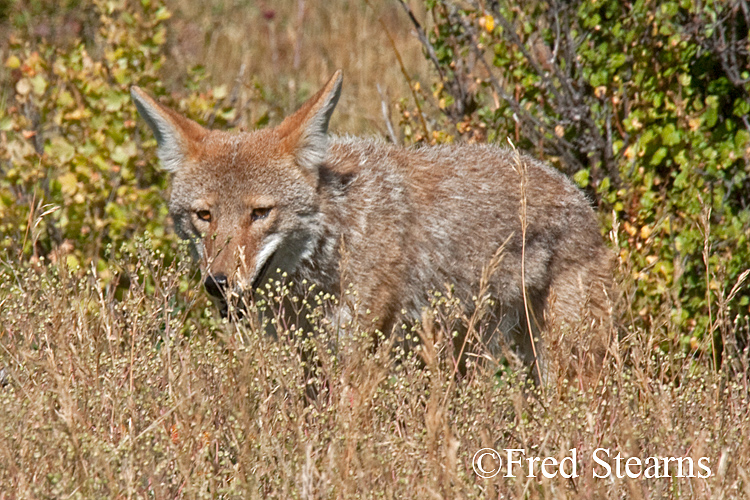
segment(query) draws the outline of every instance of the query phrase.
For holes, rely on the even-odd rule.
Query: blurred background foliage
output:
[[[337,0],[337,7],[321,11],[299,2],[271,3],[240,1],[199,4],[186,1],[82,0],[6,1],[0,7],[0,43],[2,54],[0,109],[0,222],[1,246],[11,260],[28,260],[33,263],[63,261],[70,267],[89,268],[93,262],[103,279],[111,279],[111,248],[116,255],[124,247],[133,252],[133,237],[148,232],[156,249],[171,260],[176,245],[167,215],[168,177],[157,168],[154,137],[138,117],[128,95],[131,85],[140,85],[165,103],[211,128],[256,127],[277,122],[311,94],[338,66],[348,70],[347,92],[336,119],[337,127],[354,132],[373,131],[375,121],[382,127],[380,98],[362,97],[362,88],[376,70],[404,88],[399,70],[388,70],[393,53],[382,54],[364,43],[377,41],[375,17],[381,14],[358,1]],[[413,47],[411,57],[417,67],[423,61],[418,46]],[[404,39],[409,37],[408,29],[392,29]],[[358,100],[377,103],[359,110]],[[390,22],[399,22],[392,7]]]
[[[173,259],[176,246],[167,216],[168,178],[157,167],[154,140],[129,101],[129,86],[137,84],[181,112],[213,128],[256,127],[277,123],[339,68],[344,68],[346,86],[331,128],[339,132],[378,134],[404,144],[467,141],[511,142],[570,174],[595,202],[619,259],[621,289],[618,311],[624,325],[641,325],[656,333],[662,349],[688,351],[717,360],[727,344],[738,350],[746,347],[750,296],[746,271],[750,255],[750,9],[747,1],[531,1],[527,2],[442,0],[375,2],[356,0],[333,0],[323,7],[301,0],[278,2],[231,0],[200,3],[183,0],[5,0],[0,3],[0,82],[0,243],[7,264],[95,266],[103,279],[113,279],[109,258],[132,246],[134,237],[149,232],[157,251]]]

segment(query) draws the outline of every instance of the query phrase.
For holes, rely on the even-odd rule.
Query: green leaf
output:
[[[750,144],[750,132],[744,129],[737,131],[734,137],[734,145],[737,150],[742,151],[747,148]]]
[[[130,99],[128,95],[122,92],[118,91],[111,91],[106,93],[103,99],[105,106],[105,111],[111,112],[115,111],[119,111],[126,103],[129,103]]]
[[[573,178],[576,183],[582,188],[588,187],[590,180],[590,174],[588,169],[582,169],[574,174]]]
[[[714,95],[706,97],[705,101],[706,107],[702,117],[704,125],[708,128],[712,128],[716,125],[718,118],[718,97]]]
[[[33,93],[37,96],[42,96],[46,90],[48,83],[46,79],[44,74],[38,74],[30,80],[32,88]]]
[[[617,69],[626,63],[627,59],[626,54],[622,53],[615,53],[610,58],[608,67],[613,71]]]
[[[54,137],[45,147],[45,153],[51,156],[58,164],[62,165],[66,164],[72,160],[76,152],[75,147],[63,138],[61,137]]]
[[[10,116],[3,116],[0,120],[0,131],[8,131],[12,129],[13,127],[13,118]]]
[[[661,135],[662,139],[662,143],[666,146],[674,146],[680,142],[680,134],[673,123],[668,123],[664,128]]]
[[[666,147],[659,147],[653,155],[649,163],[650,165],[655,166],[661,164],[662,160],[667,156],[668,151]]]
[[[68,196],[73,196],[77,192],[78,188],[78,183],[77,178],[75,174],[71,172],[66,172],[58,178],[58,182],[60,183],[62,192]]]

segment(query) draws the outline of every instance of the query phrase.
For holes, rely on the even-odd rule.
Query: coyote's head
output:
[[[135,85],[130,91],[139,113],[147,122],[157,139],[159,156],[164,168],[172,174],[171,213],[179,236],[190,241],[193,254],[200,261],[207,291],[225,306],[228,298],[256,288],[269,270],[279,268],[291,272],[304,257],[309,257],[321,235],[320,168],[327,155],[327,130],[330,117],[339,98],[342,78],[338,71],[323,88],[277,127],[246,133],[233,133],[209,130],[158,103]]]

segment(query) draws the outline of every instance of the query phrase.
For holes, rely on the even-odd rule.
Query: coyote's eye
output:
[[[196,212],[196,216],[201,220],[207,222],[211,222],[212,219],[210,211],[206,210],[200,210]]]
[[[256,221],[258,220],[265,219],[269,214],[272,209],[273,208],[267,207],[263,207],[265,208],[256,208],[252,210],[251,217],[252,221]]]

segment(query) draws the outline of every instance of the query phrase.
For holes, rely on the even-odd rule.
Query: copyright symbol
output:
[[[487,479],[495,477],[499,472],[502,467],[502,460],[499,453],[495,450],[491,448],[483,448],[476,452],[471,463],[476,474],[481,477]]]

